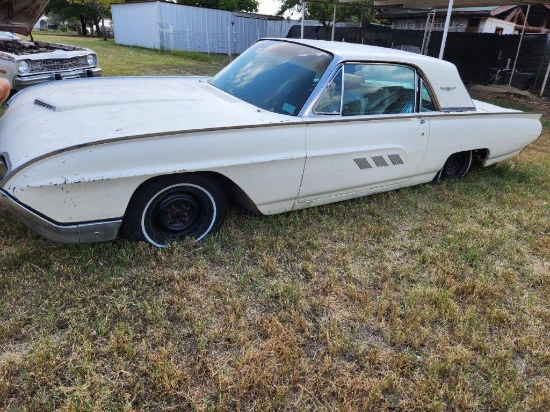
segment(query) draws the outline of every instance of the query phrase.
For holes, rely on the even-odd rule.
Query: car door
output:
[[[337,200],[335,196],[355,197],[387,187],[402,185],[413,177],[421,164],[429,140],[429,123],[420,113],[418,99],[419,78],[413,68],[397,64],[347,63],[338,70],[315,104],[307,120],[306,133],[306,162],[302,183],[296,205],[303,207]]]

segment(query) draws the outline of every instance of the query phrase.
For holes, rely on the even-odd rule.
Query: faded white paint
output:
[[[262,213],[271,214],[342,200],[430,181],[452,153],[481,149],[489,151],[485,165],[511,157],[541,134],[540,116],[471,101],[452,64],[424,56],[387,49],[330,42],[301,41],[334,53],[336,65],[343,61],[396,62],[415,66],[424,74],[442,107],[471,105],[473,111],[440,111],[348,117],[311,115],[289,116],[267,112],[218,90],[199,77],[109,78],[52,83],[26,90],[15,97],[0,120],[0,154],[5,154],[11,171],[0,184],[0,189],[21,204],[58,223],[101,222],[122,217],[132,195],[138,186],[152,177],[191,172],[215,172],[232,180],[248,195]],[[354,159],[378,156],[386,158],[388,167],[361,170]],[[403,162],[390,164],[389,159],[396,154]],[[452,86],[454,90],[442,90],[442,86]]]
[[[480,23],[479,33],[497,33],[498,29],[502,29],[502,34],[513,34],[517,33],[514,22],[508,22],[500,19],[492,18],[482,19]]]

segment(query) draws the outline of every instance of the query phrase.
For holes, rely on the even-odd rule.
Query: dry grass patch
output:
[[[489,168],[478,168],[461,181],[414,187],[351,201],[269,217],[255,217],[233,209],[220,232],[201,243],[187,242],[161,251],[120,240],[104,244],[63,246],[41,239],[5,213],[0,214],[0,409],[85,411],[106,410],[180,410],[341,411],[395,410],[399,411],[550,410],[549,294],[550,290],[550,129],[547,121],[543,136],[516,158]]]

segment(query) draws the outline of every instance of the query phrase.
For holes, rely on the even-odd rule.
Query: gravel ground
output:
[[[493,100],[495,99],[508,101],[512,103],[531,107],[536,112],[541,113],[545,117],[550,117],[550,99],[545,97],[543,98],[525,91],[514,88],[508,86],[492,85],[485,86],[481,85],[475,85],[470,88],[470,93],[473,98],[479,100]]]

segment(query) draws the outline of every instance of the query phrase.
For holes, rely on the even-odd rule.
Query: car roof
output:
[[[460,77],[455,65],[449,62],[431,57],[405,51],[381,47],[352,43],[304,39],[288,39],[270,39],[301,44],[323,50],[333,55],[340,61],[390,62],[415,66],[420,72],[429,85],[443,111],[454,111],[475,110],[474,104]]]
[[[405,51],[376,46],[353,43],[333,41],[302,39],[284,39],[286,40],[315,47],[326,51],[332,54],[341,56],[348,60],[358,59],[359,58],[364,59],[365,54],[371,55],[373,60],[392,59],[415,58],[419,57],[425,59],[426,56],[419,55]]]

